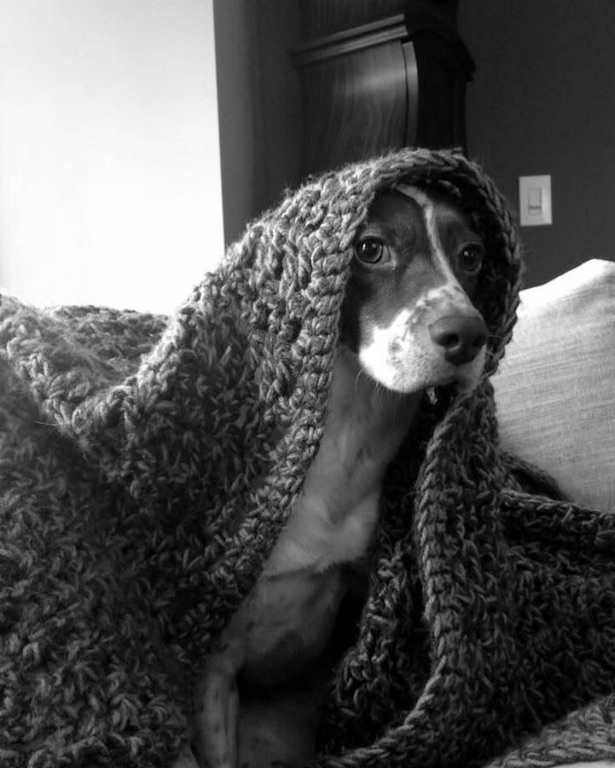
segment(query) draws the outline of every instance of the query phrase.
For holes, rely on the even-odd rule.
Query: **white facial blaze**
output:
[[[422,345],[418,344],[414,321],[409,310],[401,310],[388,327],[374,326],[370,343],[360,350],[359,357],[361,363],[370,376],[389,389],[398,392],[410,392],[422,389],[429,366]]]
[[[456,382],[460,391],[471,391],[477,383],[484,365],[485,351],[484,346],[474,360],[461,365],[454,365],[445,359],[442,347],[436,344],[430,336],[429,327],[437,318],[452,315],[466,316],[473,311],[472,305],[456,277],[445,254],[438,234],[436,206],[424,192],[414,187],[404,186],[396,188],[411,198],[420,206],[430,244],[432,258],[443,278],[442,285],[425,291],[413,306],[400,309],[388,326],[373,325],[369,342],[359,352],[360,362],[370,376],[391,390],[408,393],[439,385]]]
[[[436,209],[434,203],[425,192],[415,187],[409,186],[399,186],[398,190],[415,201],[421,208],[431,248],[432,257],[434,262],[446,277],[446,281],[452,286],[456,286],[459,290],[464,292],[454,273],[444,252],[440,239],[437,226],[436,215]]]

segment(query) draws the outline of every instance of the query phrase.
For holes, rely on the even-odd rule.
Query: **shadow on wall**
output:
[[[300,178],[300,160],[302,131],[301,98],[298,75],[290,63],[289,50],[300,36],[300,17],[297,3],[286,0],[270,0],[260,3],[249,0],[214,0],[214,17],[223,199],[224,203],[224,231],[226,244],[238,239],[247,223],[276,202],[285,188],[296,185]]]

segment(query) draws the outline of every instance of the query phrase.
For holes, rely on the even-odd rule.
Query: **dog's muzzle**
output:
[[[472,317],[456,315],[450,315],[441,318],[428,326],[429,333],[434,343],[443,348],[445,360],[455,366],[459,366],[473,361],[487,342],[487,329],[483,319],[479,316]]]

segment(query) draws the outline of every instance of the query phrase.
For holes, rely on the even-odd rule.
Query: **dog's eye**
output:
[[[376,264],[382,261],[384,257],[386,249],[384,243],[376,237],[368,237],[359,241],[355,247],[355,253],[358,259],[363,262],[371,265]]]
[[[459,254],[458,259],[458,266],[465,274],[473,276],[479,272],[482,266],[483,256],[483,248],[475,243],[464,247]]]

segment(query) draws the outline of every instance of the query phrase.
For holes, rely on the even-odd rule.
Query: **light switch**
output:
[[[519,200],[520,222],[521,226],[548,225],[552,224],[551,175],[542,175],[540,176],[525,176],[519,177]]]
[[[530,187],[528,190],[528,210],[531,214],[538,215],[542,214],[542,191],[540,187]]]

